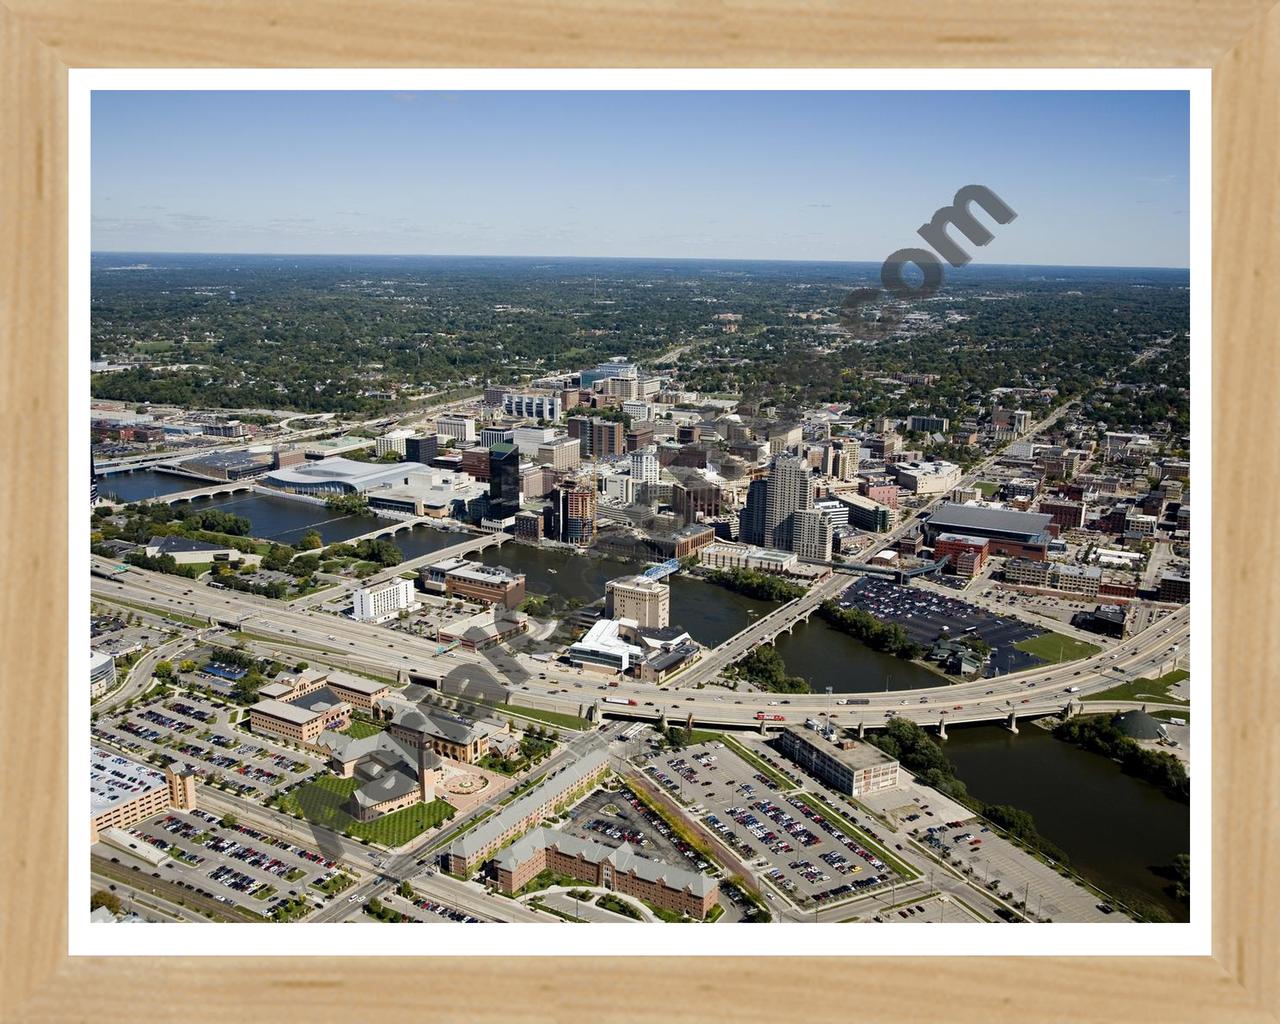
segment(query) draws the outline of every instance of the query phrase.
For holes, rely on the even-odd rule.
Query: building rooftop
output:
[[[330,673],[330,684],[347,690],[372,696],[390,689],[389,683],[343,673]]]
[[[390,722],[405,729],[420,732],[426,735],[460,744],[469,744],[484,735],[484,729],[476,722],[467,719],[455,718],[443,713],[427,714],[415,707],[392,701],[379,701],[378,708],[391,711]]]
[[[612,863],[615,873],[630,874],[673,890],[690,892],[702,898],[715,889],[716,882],[705,874],[644,857],[627,842],[615,848],[547,828],[541,828],[531,832],[501,851],[494,859],[495,867],[513,871],[542,849],[550,849],[597,864],[606,861]]]
[[[504,566],[492,566],[464,559],[451,559],[449,565],[444,570],[449,576],[492,584],[497,583],[512,583],[524,578],[524,574],[518,573]]]
[[[941,460],[931,461],[912,461],[894,464],[897,472],[920,476],[949,474],[960,469],[957,464]]]
[[[949,503],[944,504],[929,516],[928,524],[932,529],[949,532],[966,533],[978,531],[1017,535],[1029,538],[1037,537],[1043,534],[1053,518],[1046,514],[1021,512],[1002,508],[995,508]]]
[[[266,476],[266,481],[283,487],[296,486],[319,486],[325,484],[340,484],[361,491],[403,479],[415,473],[428,473],[428,466],[414,462],[401,462],[392,464],[366,463],[335,456],[316,461],[277,469]]]
[[[583,637],[570,646],[570,650],[601,651],[623,657],[624,663],[641,656],[641,649],[620,637],[620,628],[625,624],[634,629],[639,625],[632,619],[601,619],[594,623]]]
[[[135,799],[153,790],[168,786],[163,771],[96,747],[90,747],[90,805],[91,815],[95,817],[119,804]]]
[[[652,593],[658,593],[667,589],[666,585],[657,580],[649,578],[643,575],[629,575],[612,579],[606,582],[606,589],[622,587],[629,589],[641,590]]]
[[[606,750],[595,750],[551,777],[537,787],[453,842],[449,848],[449,854],[468,859],[502,836],[519,822],[530,816],[536,809],[561,794],[566,794],[577,788],[589,777],[608,762],[609,756]]]
[[[418,780],[397,768],[393,768],[378,775],[353,792],[352,796],[357,803],[363,806],[371,806],[406,795],[418,789]]]
[[[301,705],[310,698],[301,698],[297,703],[289,703],[276,699],[270,698],[257,702],[249,710],[298,725],[306,724],[336,706],[336,700],[330,692],[327,698],[307,706]],[[315,697],[328,691],[321,691],[310,696]]]
[[[795,727],[788,727],[782,731],[796,738],[802,743],[814,747],[853,770],[858,770],[884,764],[894,763],[897,761],[871,743],[853,740],[840,740],[850,745],[843,747],[823,738],[818,733]]]
[[[942,533],[936,538],[937,542],[954,542],[978,545],[985,545],[989,542],[989,538],[956,533]]]

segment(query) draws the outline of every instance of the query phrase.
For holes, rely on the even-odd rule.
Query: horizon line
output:
[[[502,254],[403,252],[375,253],[371,252],[355,253],[329,252],[321,253],[271,251],[233,251],[116,249],[91,249],[90,256],[126,255],[147,256],[247,256],[289,258],[414,258],[552,260],[606,260],[629,261],[653,260],[681,262],[799,263],[849,265],[882,265],[884,260],[839,259],[833,258],[691,256],[654,256]],[[947,272],[962,271],[971,268],[1045,268],[1082,270],[1099,269],[1134,270],[1179,270],[1189,272],[1191,267],[1184,265],[1073,264],[1031,263],[978,263],[974,261],[964,267],[949,267]]]

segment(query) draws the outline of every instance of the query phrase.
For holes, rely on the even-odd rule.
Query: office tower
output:
[[[630,466],[631,476],[640,484],[646,484],[653,485],[658,483],[659,475],[659,465],[656,448],[652,446],[630,454]]]
[[[438,455],[438,441],[435,434],[423,437],[410,437],[405,439],[405,453],[406,461],[427,464]]]
[[[768,485],[766,480],[760,479],[749,482],[745,504],[739,518],[739,539],[744,543],[761,546],[765,543],[764,536],[765,511]]]
[[[802,559],[825,561],[831,561],[833,539],[833,520],[825,511],[814,508],[797,509],[793,514],[794,551]]]
[[[764,517],[764,536],[766,545],[779,550],[793,550],[794,536],[794,513],[801,509],[811,508],[813,503],[813,487],[811,471],[804,459],[786,455],[777,457],[769,474]]]
[[[670,589],[665,584],[641,575],[633,575],[610,580],[606,584],[606,598],[605,617],[615,619],[633,619],[641,629],[657,629],[669,626]]]
[[[498,520],[514,517],[520,508],[521,494],[520,479],[519,450],[511,443],[498,443],[489,448],[489,491],[490,501],[488,518]]]
[[[556,491],[556,538],[562,542],[588,546],[594,538],[596,507],[596,492],[590,486],[566,479]]]

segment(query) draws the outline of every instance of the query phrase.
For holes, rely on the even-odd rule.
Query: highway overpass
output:
[[[509,693],[511,702],[574,714],[603,696],[637,701],[628,716],[682,721],[690,714],[696,724],[746,728],[760,726],[756,714],[783,714],[789,722],[833,710],[842,726],[876,728],[892,714],[936,727],[945,708],[948,721],[1007,721],[1010,710],[1018,718],[1061,712],[1069,699],[1068,688],[1077,686],[1073,699],[1146,675],[1154,675],[1188,650],[1190,611],[1185,605],[1157,624],[1086,660],[1043,666],[1008,675],[913,690],[849,694],[868,703],[837,705],[825,694],[782,695],[730,691],[718,686],[676,691],[628,678],[613,680],[558,664],[541,662],[497,647],[479,653],[458,649],[439,655],[436,642],[396,630],[242,594],[230,596],[184,579],[137,569],[112,579],[90,578],[95,598],[117,597],[155,610],[236,624],[257,635],[308,650],[315,661],[328,655],[380,667],[391,679],[406,671],[465,695],[471,689],[496,687]],[[785,616],[768,623],[768,616],[708,653],[678,678],[695,682],[708,680],[784,623]],[[830,596],[818,589],[789,606],[792,616]],[[93,556],[105,567],[115,564]]]

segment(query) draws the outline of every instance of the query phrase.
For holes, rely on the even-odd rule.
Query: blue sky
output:
[[[98,92],[92,99],[92,243],[94,250],[220,252],[627,256],[880,261],[898,248],[922,244],[915,230],[967,183],[988,186],[1019,214],[984,250],[966,246],[977,261],[1011,265],[1188,266],[1188,209],[1189,105],[1186,92]]]

